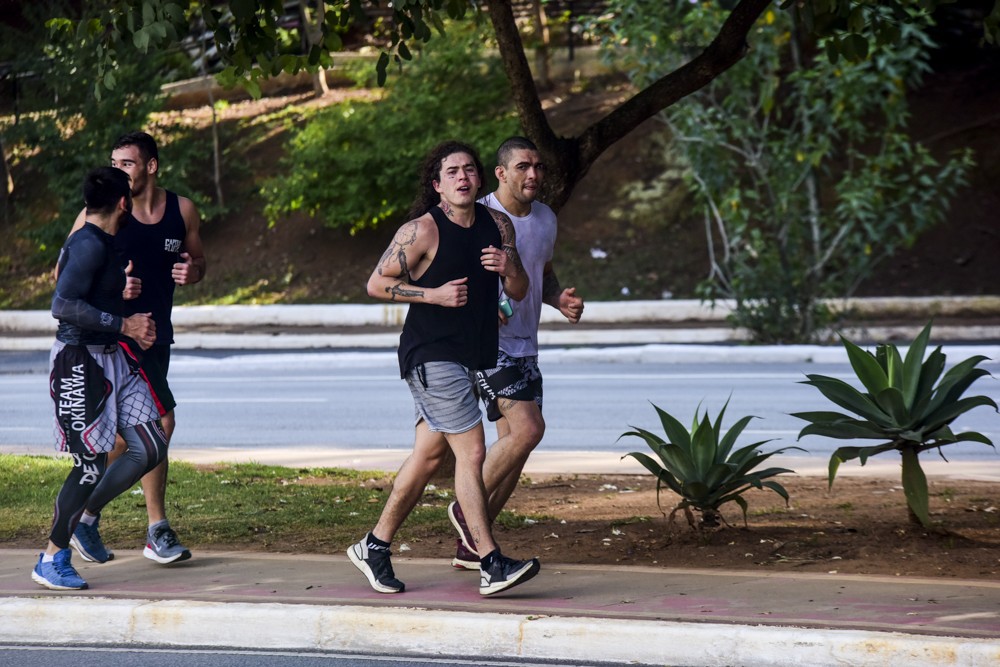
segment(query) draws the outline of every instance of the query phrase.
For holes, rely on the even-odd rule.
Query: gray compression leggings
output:
[[[53,523],[49,538],[59,549],[68,548],[70,538],[84,510],[96,515],[112,500],[133,486],[138,480],[164,460],[167,454],[167,445],[161,425],[159,420],[122,429],[120,432],[127,445],[127,451],[108,466],[106,453],[94,455],[73,453],[74,465],[57,497]]]

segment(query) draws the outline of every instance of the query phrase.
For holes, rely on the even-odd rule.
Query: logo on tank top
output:
[[[165,252],[172,253],[179,253],[181,249],[182,241],[179,239],[168,239],[165,239],[164,246]]]

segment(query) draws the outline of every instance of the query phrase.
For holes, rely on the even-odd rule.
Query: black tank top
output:
[[[130,216],[128,223],[115,235],[115,242],[126,266],[130,259],[133,263],[132,276],[140,278],[143,282],[139,298],[125,301],[126,315],[150,312],[156,324],[157,344],[170,344],[174,343],[171,316],[175,284],[171,275],[172,265],[180,261],[180,253],[185,251],[184,242],[187,230],[180,210],[177,194],[166,190],[166,204],[163,216],[157,223],[145,224]]]
[[[420,287],[438,287],[454,279],[468,277],[468,301],[464,306],[456,308],[420,303],[410,303],[400,340],[398,352],[401,376],[405,376],[416,365],[430,361],[452,361],[460,363],[471,370],[489,369],[496,366],[498,342],[497,300],[500,287],[498,274],[484,269],[480,260],[482,249],[489,246],[502,247],[501,236],[497,225],[485,206],[476,203],[473,226],[465,228],[450,221],[437,205],[430,210],[438,230],[438,247],[434,260],[421,277],[410,283]]]

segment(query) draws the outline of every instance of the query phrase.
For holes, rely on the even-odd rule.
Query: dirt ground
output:
[[[746,496],[749,503],[748,527],[744,527],[740,508],[733,503],[722,509],[729,526],[699,531],[690,528],[680,512],[672,526],[657,507],[656,481],[652,476],[584,476],[537,478],[518,487],[507,508],[538,520],[497,530],[496,536],[505,553],[519,557],[535,555],[550,563],[658,566],[677,568],[723,568],[777,572],[803,572],[981,579],[1000,575],[1000,485],[988,482],[930,478],[931,514],[940,527],[931,532],[909,522],[900,480],[853,476],[839,476],[830,492],[824,478],[787,475],[779,478],[791,496],[788,508],[776,493],[753,490]],[[409,536],[393,545],[397,551],[406,542],[409,556],[446,558],[455,555],[452,537],[431,536],[419,539]],[[668,515],[678,497],[666,491],[659,498]]]

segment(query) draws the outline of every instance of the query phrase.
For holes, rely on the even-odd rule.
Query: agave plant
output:
[[[993,446],[992,440],[980,433],[968,431],[955,434],[949,427],[957,417],[978,406],[998,406],[987,396],[961,397],[973,382],[989,372],[976,366],[987,357],[979,355],[964,360],[944,373],[946,357],[939,346],[924,359],[931,329],[930,322],[910,346],[904,359],[894,344],[878,345],[874,354],[841,337],[856,376],[866,391],[860,391],[841,380],[817,374],[809,375],[804,383],[816,387],[826,398],[857,416],[833,412],[803,412],[792,415],[811,423],[799,432],[799,438],[811,434],[840,439],[874,439],[887,441],[877,445],[839,447],[829,460],[828,484],[832,487],[840,463],[857,458],[863,466],[870,457],[888,451],[898,451],[902,459],[902,483],[911,519],[925,527],[930,527],[927,480],[919,462],[919,453],[937,448],[943,459],[942,446],[964,441],[977,442]]]
[[[660,508],[660,489],[666,486],[682,498],[668,516],[672,524],[677,511],[683,511],[691,527],[714,527],[719,525],[721,506],[731,501],[740,505],[746,526],[748,504],[743,494],[751,488],[772,489],[788,502],[788,493],[782,485],[774,481],[763,481],[779,474],[794,471],[783,468],[769,468],[754,472],[755,468],[771,456],[797,447],[787,447],[764,454],[758,448],[771,440],[765,440],[733,450],[737,439],[753,416],[743,417],[723,434],[721,423],[728,404],[728,400],[713,423],[706,410],[702,416],[696,408],[691,430],[687,429],[675,418],[655,405],[667,440],[649,431],[636,427],[618,437],[633,436],[642,438],[659,458],[658,462],[645,453],[631,452],[624,456],[632,456],[657,478],[657,503]],[[701,512],[701,524],[696,525],[691,508]]]

